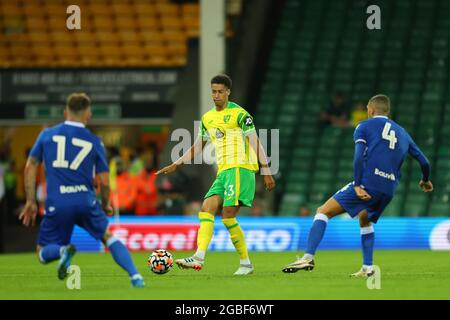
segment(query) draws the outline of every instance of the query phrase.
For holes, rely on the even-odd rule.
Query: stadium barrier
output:
[[[114,235],[127,245],[130,251],[152,251],[159,248],[175,251],[195,250],[198,225],[198,220],[194,217],[151,217],[139,218],[131,217],[121,218],[120,223],[112,219],[110,229]],[[446,218],[381,218],[375,226],[375,245],[377,249],[417,249],[450,250],[450,219]],[[252,251],[282,251],[305,250],[308,233],[312,222],[312,218],[257,218],[243,217],[238,219],[245,233],[248,249]],[[319,249],[360,249],[360,234],[358,220],[349,218],[338,218],[330,221],[325,235]],[[103,245],[91,237],[82,228],[76,227],[73,234],[72,241],[80,251],[91,252],[105,251]],[[228,232],[221,222],[220,218],[216,218],[214,236],[209,247],[209,251],[233,251],[234,247],[229,239]]]

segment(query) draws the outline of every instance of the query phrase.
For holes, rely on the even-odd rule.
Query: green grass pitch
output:
[[[127,276],[113,261],[109,254],[97,253],[78,253],[72,262],[81,267],[81,290],[68,290],[65,281],[58,280],[56,276],[56,262],[45,266],[40,264],[34,254],[22,254],[0,255],[0,299],[140,299],[189,300],[205,299],[219,300],[236,299],[240,300],[261,299],[265,300],[292,299],[450,299],[450,252],[436,252],[424,250],[382,251],[375,251],[376,264],[381,267],[381,289],[368,290],[365,279],[350,279],[349,274],[358,270],[361,263],[361,253],[357,251],[319,251],[316,257],[316,268],[313,272],[300,271],[294,274],[284,274],[280,271],[283,266],[295,259],[296,252],[268,253],[252,253],[251,257],[255,266],[255,273],[247,277],[236,277],[232,275],[239,261],[236,253],[208,253],[206,267],[201,271],[175,269],[164,275],[155,275],[146,268],[147,253],[134,254],[133,258],[139,270],[143,274],[147,285],[146,289],[135,289],[131,287]],[[174,252],[174,258],[186,257],[190,252]]]

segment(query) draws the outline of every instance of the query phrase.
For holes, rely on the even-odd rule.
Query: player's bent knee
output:
[[[330,219],[344,212],[344,210],[340,204],[332,197],[316,210],[317,215],[318,214],[322,214],[326,216]]]
[[[370,227],[372,225],[371,221],[370,221],[366,211],[362,211],[359,215],[359,223],[361,228],[368,227]]]
[[[227,219],[232,218],[236,218],[239,208],[240,207],[224,207],[222,211],[222,218]]]
[[[325,207],[324,209],[324,206],[320,206],[320,207],[316,209],[316,214],[323,213],[321,214],[325,214],[324,211]]]
[[[216,201],[211,197],[204,200],[204,201],[201,208],[202,212],[206,212],[210,213],[214,215],[218,210],[220,206],[218,202]]]
[[[218,212],[218,208],[216,209],[213,208],[209,206],[202,206],[201,210],[202,212],[206,212],[211,214],[214,215]]]
[[[316,211],[316,216],[319,215],[323,215],[327,217],[329,219],[330,219],[334,216],[333,213],[328,210],[326,206],[320,206]]]
[[[112,235],[108,230],[103,236],[101,240],[103,244],[106,244],[108,240],[112,237]]]

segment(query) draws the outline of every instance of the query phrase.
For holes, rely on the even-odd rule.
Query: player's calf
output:
[[[113,237],[110,233],[106,233],[102,239],[103,243],[108,247],[115,262],[126,271],[129,275],[132,281],[132,285],[135,287],[143,287],[144,283],[142,277],[137,270],[133,262],[130,254],[128,250],[119,239]],[[136,282],[132,280],[137,279]]]

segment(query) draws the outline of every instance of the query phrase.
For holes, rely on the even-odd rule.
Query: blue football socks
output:
[[[107,241],[107,245],[116,263],[128,272],[129,276],[132,277],[139,273],[138,272],[131,258],[131,256],[127,248],[115,237],[112,237]]]
[[[363,265],[367,266],[371,266],[373,263],[373,256],[374,240],[375,238],[373,226],[371,226],[367,227],[361,228],[361,239],[363,258]]]
[[[307,248],[306,253],[312,255],[314,255],[323,237],[328,222],[328,218],[325,214],[317,213],[314,219],[314,221],[309,234]]]

